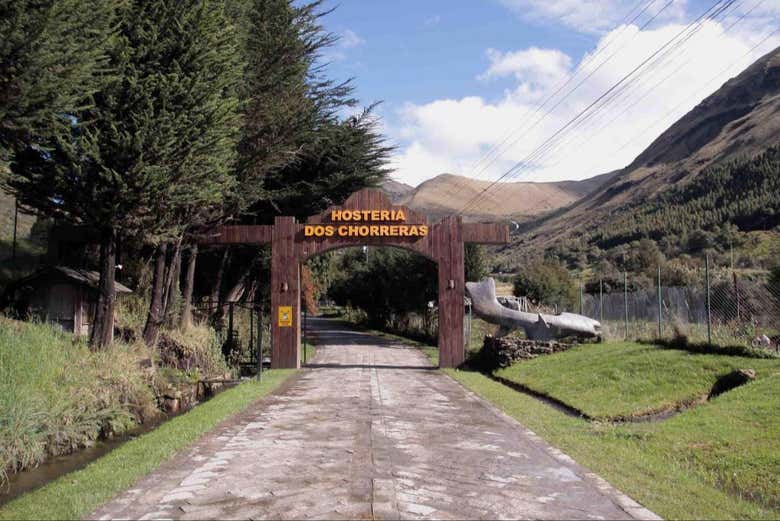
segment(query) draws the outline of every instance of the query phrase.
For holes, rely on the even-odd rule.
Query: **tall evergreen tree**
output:
[[[321,1],[300,4],[287,0],[234,0],[231,5],[244,39],[245,72],[242,93],[244,121],[239,149],[238,178],[241,189],[234,201],[235,220],[246,223],[272,223],[275,215],[307,216],[331,204],[338,203],[355,190],[377,184],[386,173],[385,165],[390,151],[376,129],[376,120],[369,109],[355,116],[342,119],[343,110],[356,106],[351,83],[329,80],[319,59],[322,50],[338,39],[323,29],[319,19],[327,13],[321,10]],[[247,281],[259,275],[263,269],[257,249],[245,247],[232,249],[230,278],[234,282],[228,285],[222,301],[233,301],[243,294]]]
[[[233,169],[238,113],[235,93],[240,76],[240,64],[236,58],[235,30],[224,14],[224,3],[217,0],[128,0],[118,11],[119,22],[115,42],[109,50],[109,65],[114,73],[104,76],[92,104],[65,139],[55,139],[45,152],[31,145],[18,157],[10,184],[25,204],[48,214],[95,227],[101,231],[100,296],[91,341],[94,346],[104,346],[111,339],[114,297],[115,242],[117,234],[143,236],[151,244],[164,244],[179,237],[196,212],[222,205],[233,188]],[[162,281],[156,280],[145,338],[153,343],[162,317],[159,302]]]
[[[0,119],[0,161],[8,162],[15,148],[69,131],[70,117],[78,115],[88,97],[98,86],[95,73],[105,66],[105,50],[112,23],[116,2],[112,0],[97,2],[84,2],[80,0],[0,0]]]

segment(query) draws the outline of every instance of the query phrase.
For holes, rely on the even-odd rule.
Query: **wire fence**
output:
[[[266,310],[257,302],[232,302],[220,303],[207,300],[193,304],[193,318],[197,321],[207,322],[215,331],[224,356],[229,363],[240,368],[243,374],[254,374],[260,371],[261,359],[264,366],[270,365],[270,326]]]
[[[741,345],[780,350],[780,282],[774,280],[765,272],[740,272],[730,269],[714,269],[706,258],[704,268],[694,273],[693,282],[685,285],[669,285],[664,282],[664,269],[657,268],[653,288],[647,288],[647,274],[622,273],[622,284],[608,292],[603,279],[596,277],[580,285],[579,302],[570,310],[600,321],[605,338],[613,340],[626,339],[644,340],[686,338],[689,342],[725,345]],[[643,288],[634,283],[638,280],[645,282]]]

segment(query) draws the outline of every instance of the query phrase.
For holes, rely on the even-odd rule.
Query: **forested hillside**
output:
[[[631,269],[631,259],[639,255],[639,242],[643,240],[644,250],[672,261],[682,255],[727,255],[743,267],[768,268],[780,252],[780,237],[777,194],[780,190],[780,49],[774,49],[726,83],[665,131],[630,164],[589,195],[569,205],[522,224],[511,245],[498,253],[496,261],[500,269],[514,270],[535,256],[555,256],[577,270],[596,269],[601,262],[612,268]]]
[[[775,146],[755,158],[743,160],[735,160],[706,169],[685,185],[675,187],[646,202],[635,202],[622,216],[607,227],[594,228],[589,234],[588,242],[603,249],[643,238],[650,238],[666,245],[668,254],[694,251],[709,244],[710,240],[701,241],[701,237],[717,233],[724,224],[733,224],[740,231],[769,230],[780,224],[780,146]]]

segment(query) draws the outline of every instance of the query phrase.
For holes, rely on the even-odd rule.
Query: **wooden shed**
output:
[[[59,266],[48,266],[22,279],[13,282],[7,286],[3,300],[14,313],[21,318],[32,318],[56,324],[66,331],[85,336],[89,335],[98,297],[99,272]],[[132,290],[117,282],[115,286],[117,295],[132,293]]]

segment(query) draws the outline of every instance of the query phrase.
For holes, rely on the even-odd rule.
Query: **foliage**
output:
[[[422,256],[394,248],[369,248],[365,254],[359,249],[344,250],[342,255],[335,257],[337,276],[328,291],[329,296],[339,305],[351,305],[367,313],[371,324],[381,327],[392,320],[410,318],[411,313],[425,317],[429,316],[428,302],[437,300],[437,272],[435,264]]]
[[[24,323],[0,318],[0,473],[35,466],[48,456],[67,453],[90,444],[101,435],[122,431],[152,416],[156,410],[155,399],[150,389],[150,375],[144,375],[137,362],[153,355],[143,347],[119,345],[110,354],[103,352],[93,353],[82,343],[48,325]]]
[[[464,264],[465,280],[468,281],[478,282],[486,277],[488,273],[484,247],[482,245],[467,243],[464,247]]]
[[[514,287],[513,291],[516,296],[524,296],[536,303],[542,303],[549,306],[555,305],[564,308],[571,308],[577,297],[577,290],[569,272],[560,264],[552,259],[546,259],[542,261],[536,261],[521,269],[514,281]]]
[[[223,392],[189,412],[172,419],[154,430],[128,442],[81,470],[69,474],[41,488],[0,507],[0,519],[82,519],[103,503],[161,465],[175,454],[224,421],[244,409],[282,384],[295,371],[291,370],[270,370],[264,372],[262,382],[250,381]]]
[[[700,254],[707,251],[724,251],[740,247],[745,240],[744,232],[755,230],[768,230],[780,225],[780,204],[774,194],[780,192],[780,146],[773,146],[754,158],[738,159],[706,168],[689,182],[662,192],[649,200],[643,199],[632,206],[624,208],[619,217],[607,226],[600,226],[587,234],[585,241],[602,249],[610,250],[622,245],[643,239],[657,241],[666,256],[676,256],[682,253]]]
[[[9,160],[12,152],[32,141],[46,140],[68,132],[70,123],[65,114],[78,114],[86,98],[97,88],[97,76],[105,67],[105,46],[117,3],[113,1],[85,2],[77,0],[1,0],[0,5],[0,32],[3,36],[0,42],[0,165]]]
[[[102,75],[91,104],[73,116],[70,135],[49,141],[45,152],[31,143],[16,156],[9,185],[23,204],[46,214],[101,229],[120,229],[123,235],[142,233],[151,242],[166,236],[176,236],[192,215],[209,207],[222,204],[231,183],[237,115],[236,85],[240,77],[231,25],[226,22],[220,3],[210,0],[188,0],[184,3],[132,1],[120,4],[118,30],[107,50],[109,67],[116,73]]]
[[[303,307],[306,312],[310,314],[318,314],[318,307],[317,303],[320,291],[315,280],[311,270],[306,263],[301,266],[301,287]]]

